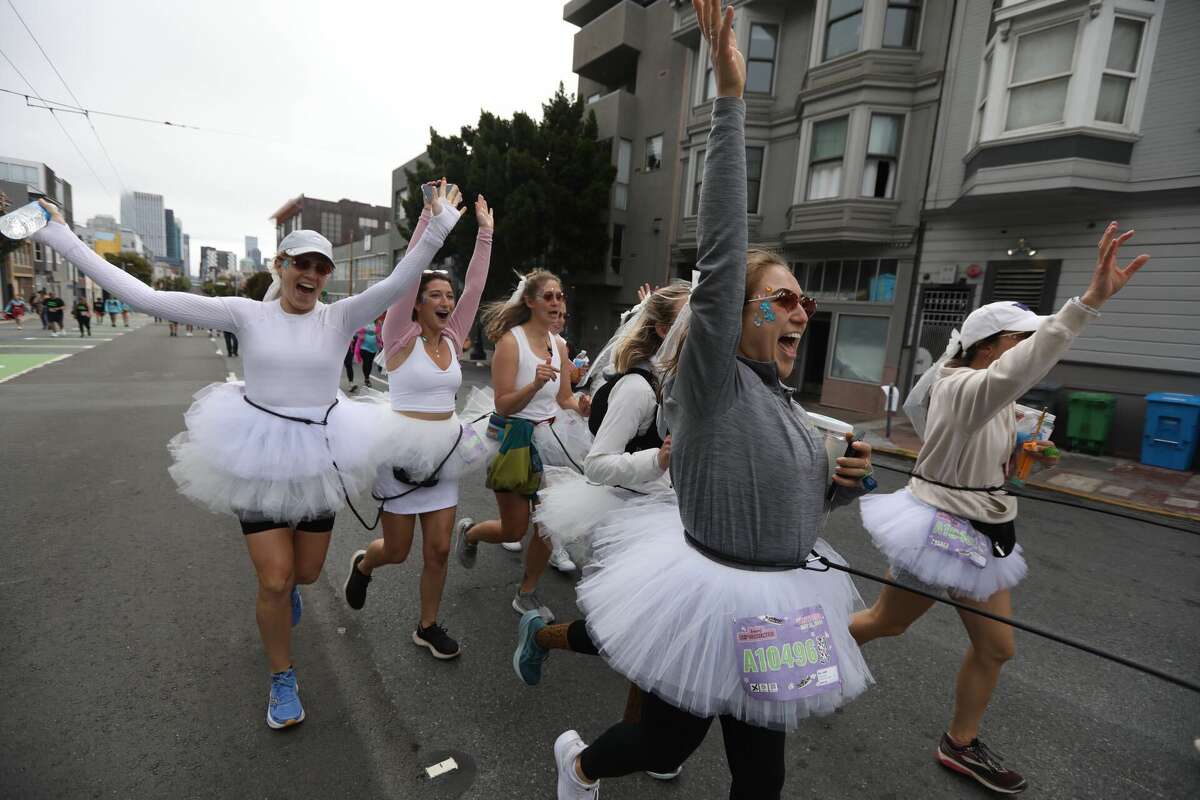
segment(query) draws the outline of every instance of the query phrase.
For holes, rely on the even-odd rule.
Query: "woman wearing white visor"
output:
[[[57,209],[46,203],[53,221],[32,238],[60,253],[101,286],[143,312],[200,327],[230,331],[240,338],[246,381],[213,384],[199,391],[185,416],[186,430],[169,443],[174,463],[170,471],[183,494],[214,511],[237,515],[258,579],[256,617],[272,674],[267,723],[277,729],[304,721],[290,656],[290,629],[299,619],[302,604],[295,585],[315,582],[323,566],[335,515],[347,497],[371,487],[382,453],[361,444],[370,440],[377,415],[368,404],[349,401],[338,389],[343,356],[354,332],[370,323],[418,281],[459,217],[439,186],[427,232],[387,277],[360,293],[327,306],[318,300],[334,267],[331,243],[316,231],[296,230],[280,241],[273,284],[262,302],[243,297],[208,297],[182,292],[157,291],[99,257],[70,231]]]
[[[932,593],[947,592],[957,600],[1006,617],[1011,616],[1011,590],[1028,572],[1016,534],[1017,499],[1003,492],[1016,436],[1015,402],[1047,374],[1106,301],[1123,288],[1150,257],[1141,254],[1123,268],[1117,266],[1118,249],[1134,232],[1117,233],[1116,222],[1109,225],[1099,243],[1099,255],[1091,283],[1080,297],[1070,299],[1054,316],[1039,317],[1019,302],[995,302],[970,313],[941,360],[925,373],[904,405],[924,441],[907,487],[892,494],[863,497],[861,503],[863,522],[877,547],[888,558],[895,581]],[[938,762],[1001,793],[1018,793],[1027,787],[1026,779],[1004,765],[978,738],[978,729],[1004,663],[1015,654],[1012,627],[960,610],[970,643],[957,678],[954,716],[936,751]],[[886,585],[872,608],[853,615],[851,632],[860,645],[883,636],[900,635],[935,602],[929,598]]]

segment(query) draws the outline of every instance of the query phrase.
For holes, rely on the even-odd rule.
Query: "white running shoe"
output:
[[[560,546],[553,550],[548,563],[557,570],[564,573],[569,573],[574,572],[577,568],[576,564],[572,561],[565,548]]]
[[[515,542],[502,542],[501,547],[507,551],[512,552],[521,552],[523,548],[523,543],[519,540]]]
[[[668,781],[673,780],[679,776],[682,770],[682,765],[681,765],[673,771],[660,773],[647,770],[645,774],[656,780],[663,781]]]
[[[579,753],[587,747],[575,730],[568,730],[559,736],[554,745],[554,751],[558,774],[557,789],[557,800],[597,800],[599,793],[598,781],[591,784],[584,784],[576,774],[575,763]]]

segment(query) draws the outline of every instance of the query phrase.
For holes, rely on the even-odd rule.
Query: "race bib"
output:
[[[987,554],[990,549],[987,539],[973,528],[967,520],[938,510],[934,517],[926,542],[927,546],[948,552],[966,560],[976,567],[982,569],[987,565]]]
[[[735,656],[743,690],[754,699],[769,701],[790,701],[837,689],[841,683],[837,658],[825,615],[820,604],[780,617],[767,615],[734,619]]]

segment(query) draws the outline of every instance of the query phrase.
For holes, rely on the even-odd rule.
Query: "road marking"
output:
[[[63,347],[79,349],[80,348],[91,348],[97,346],[94,344],[75,342],[48,342],[44,344],[8,343],[0,342],[0,348],[21,348],[54,349]]]
[[[6,382],[15,378],[42,367],[70,357],[72,352],[47,357],[22,369],[19,361],[9,356],[0,356],[4,363],[0,364],[0,371],[6,369],[18,369],[13,374],[5,375],[0,372],[0,383]],[[23,356],[25,359],[38,358],[27,354]]]

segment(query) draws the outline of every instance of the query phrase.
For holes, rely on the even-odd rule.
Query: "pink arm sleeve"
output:
[[[448,325],[448,330],[457,345],[461,347],[475,320],[485,286],[488,274],[493,236],[493,229],[480,228],[477,235],[476,245],[467,271],[463,293],[456,305]]]
[[[385,358],[385,362],[412,339],[418,327],[412,319],[412,309],[416,302],[420,284],[419,278],[417,283],[388,309],[382,328],[381,340]],[[422,212],[405,251],[414,247],[424,233],[428,225],[430,217],[429,209],[425,208]]]

